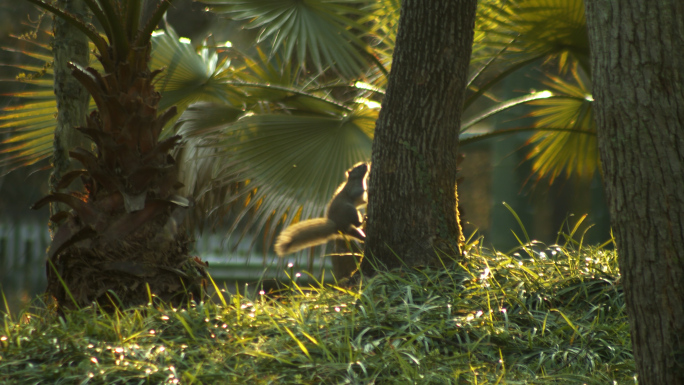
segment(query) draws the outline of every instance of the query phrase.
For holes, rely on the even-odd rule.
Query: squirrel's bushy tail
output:
[[[295,252],[305,248],[324,243],[330,239],[335,238],[338,234],[336,226],[332,220],[325,218],[317,218],[303,221],[288,227],[280,233],[276,240],[275,247],[275,252],[281,257],[286,254]]]

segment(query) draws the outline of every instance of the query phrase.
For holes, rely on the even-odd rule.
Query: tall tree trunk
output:
[[[434,265],[438,262],[436,250],[459,255],[463,237],[458,217],[456,192],[458,139],[467,72],[472,47],[476,0],[455,1],[451,0],[403,0],[391,74],[376,129],[372,151],[372,167],[370,176],[367,233],[362,271],[372,272],[376,262],[390,268],[400,266]]]
[[[87,37],[75,27],[59,17],[54,17],[54,38],[52,43],[54,60],[54,87],[58,110],[54,141],[54,148],[52,165],[53,167],[49,182],[50,191],[58,192],[57,185],[63,175],[73,168],[68,152],[78,146],[86,148],[87,139],[74,128],[85,126],[85,121],[88,111],[89,95],[84,87],[71,75],[71,71],[66,64],[73,61],[84,67],[88,65],[89,46]],[[76,15],[80,15],[82,20],[89,20],[88,12],[83,0],[60,0],[56,2],[59,8]],[[67,210],[68,206],[58,203],[52,203],[50,209],[51,215],[63,210]]]
[[[604,181],[618,253],[632,335],[632,341],[640,384],[684,384],[684,3],[680,0],[634,0],[628,1],[590,0],[585,3],[591,47],[593,80],[598,139],[604,174]]]

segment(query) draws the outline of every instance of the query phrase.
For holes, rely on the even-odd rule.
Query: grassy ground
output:
[[[585,247],[572,239],[551,247],[523,240],[524,246],[507,254],[472,247],[465,262],[459,263],[443,256],[444,270],[407,270],[380,274],[351,288],[323,284],[313,289],[301,287],[293,280],[285,291],[272,295],[255,294],[253,298],[217,293],[214,303],[200,303],[183,310],[155,306],[106,315],[89,308],[67,313],[64,320],[38,308],[4,316],[0,328],[0,384],[160,384],[164,383],[211,384],[632,384],[637,382],[615,252],[600,248]]]

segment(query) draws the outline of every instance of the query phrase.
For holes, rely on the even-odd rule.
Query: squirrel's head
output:
[[[361,178],[365,177],[368,172],[369,166],[367,163],[363,162],[354,165],[351,169],[347,171],[347,178]]]

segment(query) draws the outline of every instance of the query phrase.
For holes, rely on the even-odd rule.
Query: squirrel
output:
[[[278,256],[282,257],[286,254],[295,252],[305,248],[321,244],[336,238],[343,238],[342,234],[350,236],[365,242],[365,234],[359,227],[362,223],[362,216],[356,208],[366,203],[366,177],[369,166],[365,163],[358,163],[346,172],[347,181],[340,186],[330,202],[327,209],[326,217],[305,220],[288,227],[280,233],[275,242],[275,250]]]

